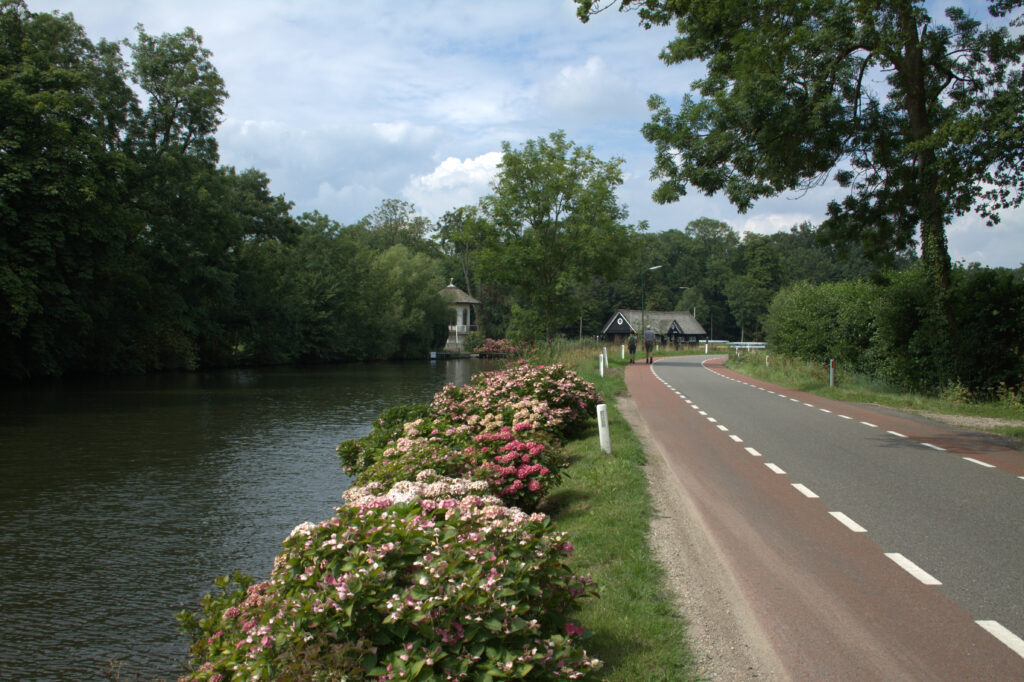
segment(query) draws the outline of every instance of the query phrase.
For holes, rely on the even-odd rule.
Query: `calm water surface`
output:
[[[173,615],[183,609],[195,609],[215,577],[237,570],[265,578],[282,541],[298,522],[328,519],[349,482],[340,470],[334,447],[340,442],[367,434],[374,417],[391,404],[425,401],[447,382],[463,383],[483,366],[475,360],[446,362],[224,371],[186,375],[166,375],[0,390],[0,680],[46,679],[75,680],[103,679],[113,664],[122,679],[175,679],[183,670],[186,646]]]

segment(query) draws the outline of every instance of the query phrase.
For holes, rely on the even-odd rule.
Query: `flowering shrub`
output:
[[[536,366],[521,361],[504,370],[477,374],[468,385],[460,387],[449,385],[436,394],[431,405],[433,415],[443,415],[454,423],[470,425],[480,431],[492,431],[501,426],[515,427],[526,422],[531,428],[547,430],[561,437],[573,436],[593,412],[599,400],[595,387],[562,365]]]
[[[503,427],[498,432],[480,434],[472,438],[476,444],[462,448],[448,446],[443,440],[436,441],[422,438],[402,439],[382,453],[380,459],[363,470],[354,480],[357,485],[375,483],[386,486],[402,481],[416,480],[425,469],[442,475],[483,481],[488,492],[501,497],[504,504],[513,504],[527,510],[534,510],[546,492],[561,481],[562,471],[568,463],[560,449],[544,443],[520,439],[510,427]]]
[[[519,354],[522,348],[505,339],[496,339],[486,338],[484,341],[473,349],[474,352],[482,354],[492,354],[515,355]]]
[[[192,652],[196,680],[261,679],[361,679],[394,680],[515,678],[520,679],[575,679],[601,666],[580,647],[580,627],[570,619],[578,599],[594,592],[590,580],[574,576],[563,561],[573,549],[562,534],[553,530],[548,517],[498,505],[495,499],[468,494],[460,498],[430,496],[471,491],[473,482],[446,479],[392,487],[386,495],[374,495],[378,490],[360,490],[347,496],[353,501],[337,510],[337,516],[319,524],[301,524],[289,537],[268,582],[243,582],[220,597],[204,599],[202,615],[182,618],[193,639]]]
[[[589,579],[573,575],[564,561],[573,548],[543,514],[527,514],[560,479],[566,462],[559,444],[591,415],[598,398],[593,386],[559,365],[534,367],[520,362],[503,371],[477,375],[467,387],[446,386],[430,404],[396,407],[383,412],[366,437],[337,447],[344,470],[357,479],[334,518],[316,525],[303,523],[290,534],[268,580],[259,583],[239,574],[216,581],[222,593],[204,597],[200,613],[180,613],[183,629],[190,635],[193,675],[189,679],[225,682],[232,679],[375,680],[578,678],[602,665],[580,648],[581,627],[570,619],[578,599],[595,593]]]
[[[528,510],[535,508],[547,490],[561,482],[562,470],[568,465],[560,449],[550,447],[542,443],[518,440],[512,429],[504,426],[499,432],[481,434],[473,438],[478,442],[494,444],[482,446],[483,452],[493,448],[498,451],[492,459],[481,467],[496,494],[508,505],[515,505]]]

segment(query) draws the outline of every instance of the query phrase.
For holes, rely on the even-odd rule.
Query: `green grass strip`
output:
[[[836,368],[834,388],[828,385],[828,370],[825,366],[768,352],[770,362],[765,362],[765,351],[751,351],[731,355],[726,363],[727,367],[739,373],[779,385],[836,400],[880,405],[900,410],[1024,422],[1024,406],[1019,395],[1009,390],[1000,400],[978,401],[966,400],[952,392],[948,395],[931,396],[895,390],[881,382]],[[969,428],[1024,439],[1024,425],[992,425],[980,421]]]
[[[579,616],[584,628],[593,635],[585,644],[588,652],[604,661],[605,666],[597,675],[602,679],[616,682],[698,680],[685,622],[672,605],[665,576],[647,539],[652,519],[652,504],[644,468],[647,456],[636,436],[615,406],[615,396],[626,393],[621,361],[611,357],[613,365],[602,379],[598,374],[596,349],[585,358],[569,356],[546,359],[564,362],[596,385],[608,409],[612,455],[605,454],[600,447],[597,426],[565,447],[572,463],[562,484],[550,493],[543,510],[552,515],[558,528],[567,532],[576,549],[572,562],[574,572],[591,575],[599,586],[601,598],[585,601]]]

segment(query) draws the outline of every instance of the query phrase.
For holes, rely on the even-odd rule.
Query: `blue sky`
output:
[[[503,140],[518,145],[562,128],[574,143],[593,147],[599,158],[623,157],[625,182],[618,195],[634,222],[647,219],[652,230],[680,228],[699,216],[723,220],[737,230],[768,234],[806,221],[821,222],[828,201],[843,194],[834,184],[761,201],[741,215],[722,197],[692,192],[676,204],[661,206],[651,201],[653,148],[639,132],[649,117],[645,100],[654,92],[676,103],[702,71],[699,64],[665,66],[656,56],[672,35],[670,29],[641,30],[634,15],[607,11],[584,25],[577,20],[571,0],[427,0],[419,1],[319,0],[28,0],[29,10],[72,12],[92,40],[134,38],[134,26],[141,22],[152,35],[192,26],[203,38],[230,93],[218,137],[222,164],[259,168],[271,178],[271,189],[293,201],[297,212],[317,210],[346,225],[368,214],[385,198],[405,199],[431,219],[488,193]],[[989,229],[976,215],[959,218],[948,229],[951,256],[958,261],[1013,267],[1024,264],[1024,209],[1004,213],[1002,225]]]

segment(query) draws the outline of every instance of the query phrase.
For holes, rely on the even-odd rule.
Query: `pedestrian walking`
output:
[[[644,344],[646,355],[646,360],[647,364],[652,364],[653,360],[652,356],[655,340],[655,333],[648,324],[648,326],[644,332]]]

